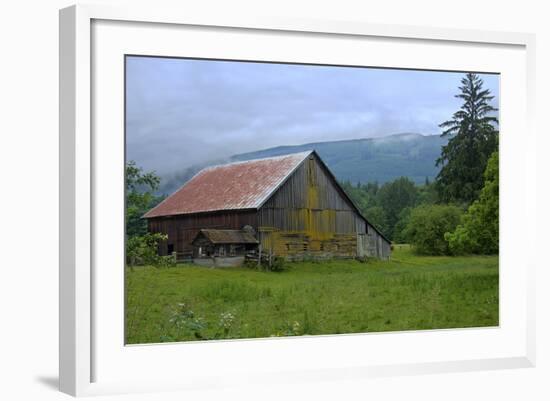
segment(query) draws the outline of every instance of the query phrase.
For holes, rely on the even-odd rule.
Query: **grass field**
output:
[[[129,344],[228,338],[248,338],[278,336],[393,331],[444,328],[497,326],[499,322],[498,256],[438,257],[422,257],[412,254],[407,246],[398,246],[393,252],[391,262],[373,261],[362,263],[354,260],[318,262],[289,263],[286,271],[279,273],[257,271],[245,268],[212,269],[187,265],[161,269],[142,267],[126,271],[126,339]]]

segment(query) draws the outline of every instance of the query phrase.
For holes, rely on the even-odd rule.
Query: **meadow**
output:
[[[398,246],[394,250],[390,261],[370,261],[342,260],[287,263],[284,272],[266,272],[243,267],[237,268],[214,269],[182,264],[168,268],[138,267],[126,270],[126,344],[198,340],[373,332],[499,326],[499,287],[498,256],[474,256],[454,257],[416,256],[407,245]]]

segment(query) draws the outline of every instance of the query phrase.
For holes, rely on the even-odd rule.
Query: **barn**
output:
[[[169,239],[158,249],[161,255],[176,253],[178,260],[203,257],[204,243],[210,241],[210,248],[214,253],[207,256],[237,256],[239,248],[249,250],[251,245],[260,253],[283,257],[288,260],[300,260],[306,258],[338,258],[369,257],[383,259],[389,259],[391,246],[390,241],[366,219],[341,187],[327,166],[314,150],[299,153],[214,166],[203,169],[178,190],[143,216],[147,220],[149,232],[165,233]],[[212,238],[235,237],[234,243],[225,243],[223,247]],[[225,255],[216,254],[216,248]]]

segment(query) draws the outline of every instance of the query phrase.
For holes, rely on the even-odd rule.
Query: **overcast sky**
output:
[[[128,57],[126,64],[126,127],[127,159],[136,161],[139,166],[162,174],[174,172],[209,159],[218,159],[241,153],[282,145],[382,136],[408,132],[430,135],[441,133],[438,124],[450,118],[461,105],[460,100],[455,98],[463,73],[456,73],[339,67],[332,67],[140,57]],[[481,75],[486,85],[495,96],[494,105],[498,106],[498,75]]]

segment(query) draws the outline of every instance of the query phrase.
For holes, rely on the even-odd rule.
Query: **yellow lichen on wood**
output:
[[[326,188],[320,187],[316,175],[315,162],[312,158],[307,165],[307,169],[303,203],[292,208],[284,208],[285,214],[284,218],[279,217],[279,209],[273,208],[269,218],[275,221],[281,220],[281,224],[285,226],[284,230],[275,230],[271,227],[261,227],[262,243],[265,252],[272,252],[277,255],[288,257],[308,255],[324,257],[337,256],[346,256],[353,257],[356,253],[357,242],[354,222],[350,221],[346,211],[326,208]],[[339,234],[343,230],[348,234]]]
[[[283,256],[309,255],[316,256],[330,256],[331,254],[337,256],[347,256],[351,257],[355,256],[356,250],[356,236],[352,234],[323,233],[324,238],[320,239],[318,235],[316,239],[303,231],[272,231],[274,232],[265,233],[262,242],[265,252],[271,252],[276,255]]]

